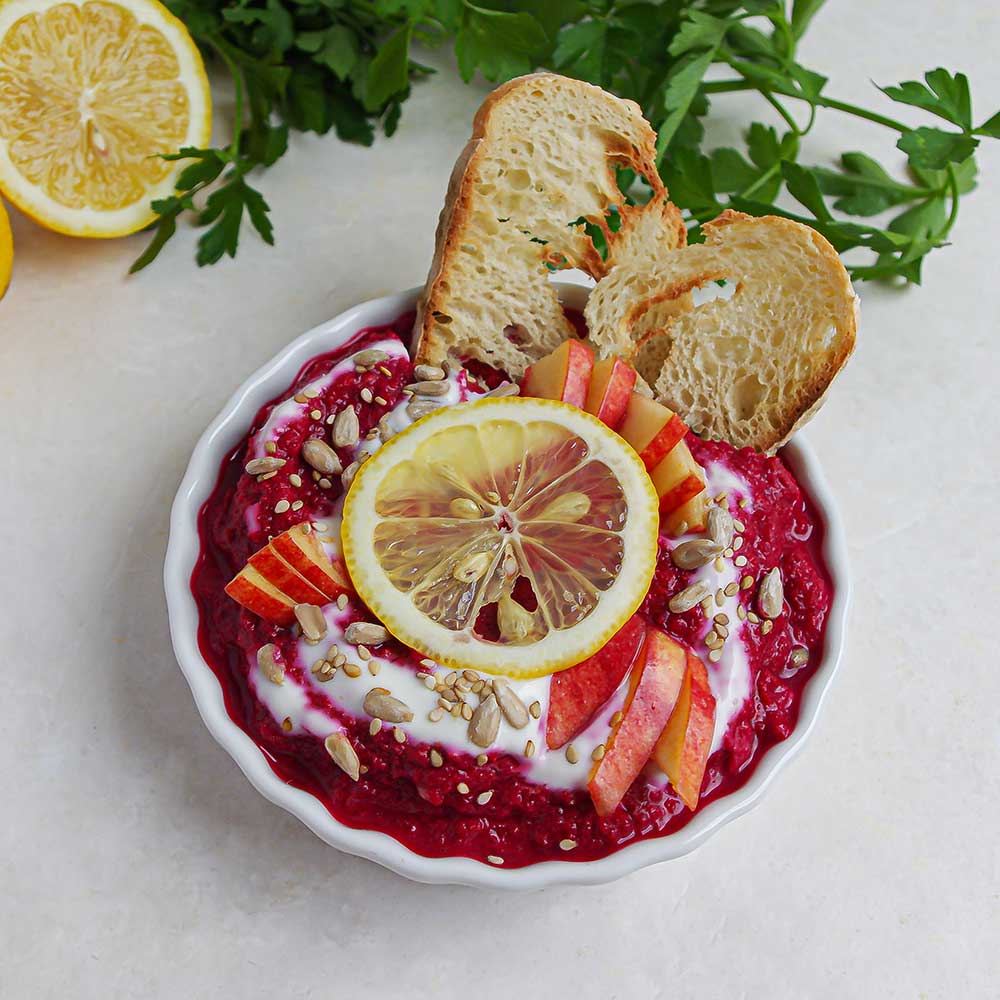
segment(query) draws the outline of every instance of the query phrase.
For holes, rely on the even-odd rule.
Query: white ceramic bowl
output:
[[[200,653],[197,640],[198,612],[189,584],[199,552],[198,512],[214,488],[222,459],[242,439],[259,407],[288,387],[303,364],[317,354],[338,348],[364,327],[388,323],[415,306],[417,289],[363,303],[295,339],[242,385],[199,439],[172,507],[164,576],[173,647],[206,726],[262,795],[295,815],[329,845],[381,864],[413,880],[430,883],[454,883],[487,888],[534,889],[560,884],[596,884],[611,881],[644,867],[688,854],[723,825],[755,806],[782,766],[798,751],[813,728],[841,658],[849,596],[846,548],[838,511],[816,457],[800,435],[781,454],[814,501],[825,524],[824,557],[835,588],[827,627],[825,654],[803,692],[798,724],[790,737],[767,751],[745,786],[701,809],[687,825],[671,835],[636,842],[601,860],[584,862],[550,861],[508,871],[462,857],[428,858],[415,853],[384,833],[347,827],[335,819],[317,798],[278,779],[255,742],[227,715],[218,679]],[[581,308],[588,290],[581,285],[556,282],[565,304]]]

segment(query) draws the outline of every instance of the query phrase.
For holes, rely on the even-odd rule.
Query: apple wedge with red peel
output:
[[[633,615],[601,650],[579,664],[554,674],[550,682],[549,701],[546,717],[546,744],[549,749],[559,749],[585,729],[602,706],[607,702],[636,661],[642,649],[646,630],[644,622],[638,615]]]
[[[673,449],[652,469],[650,476],[660,500],[660,515],[670,515],[706,490],[704,472],[694,459],[685,441],[678,441]]]
[[[225,588],[225,592],[232,598],[248,610],[266,620],[282,626],[291,625],[295,619],[294,612],[295,601],[276,587],[251,565],[246,565]]]
[[[258,571],[272,586],[281,591],[296,603],[305,603],[319,605],[327,603],[328,597],[316,587],[302,576],[269,546],[265,546],[249,557],[248,564]]]
[[[669,409],[656,401],[633,391],[623,419],[617,431],[638,453],[648,471],[652,471],[683,439],[688,429],[683,420]]]
[[[323,594],[327,600],[333,600],[338,596],[353,589],[345,567],[330,559],[319,540],[315,531],[307,521],[289,529],[271,540],[270,549]]]
[[[557,349],[528,368],[521,383],[520,395],[562,401],[583,409],[586,403],[594,362],[592,350],[580,340],[569,339],[563,342]]]
[[[612,357],[600,360],[594,363],[585,405],[585,409],[602,421],[613,430],[617,430],[624,418],[637,377],[635,369],[620,358]]]
[[[707,494],[703,489],[695,496],[669,514],[661,517],[661,529],[668,534],[675,537],[686,532],[699,532],[704,530],[706,526],[707,504],[706,506]]]
[[[698,655],[687,651],[687,669],[675,709],[656,744],[653,754],[654,761],[666,775],[686,806],[693,811],[698,805],[703,778],[713,739],[716,703],[710,687],[706,668]]]
[[[643,652],[632,673],[629,694],[621,721],[612,731],[604,757],[595,765],[588,786],[597,814],[602,817],[610,815],[618,806],[631,785],[648,761],[674,709],[687,668],[686,650],[668,635],[657,628],[648,628]]]

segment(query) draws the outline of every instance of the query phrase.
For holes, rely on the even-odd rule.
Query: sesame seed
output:
[[[406,741],[406,733],[401,729],[397,727],[393,731],[393,735],[396,742],[401,744]]]
[[[283,719],[281,725],[284,732],[289,732],[293,729],[293,725],[292,721],[289,716]]]
[[[729,634],[729,630],[726,626],[721,624],[717,624],[716,631],[723,640],[727,638]]]
[[[373,718],[369,725],[369,733],[373,736],[379,733],[382,728],[382,720],[378,718]]]
[[[331,425],[335,422],[336,418],[336,413],[331,413],[333,414],[328,415],[325,421],[326,425]]]
[[[730,620],[728,616],[724,613],[720,613],[715,616],[714,620],[717,624],[725,626],[729,624]]]
[[[734,562],[736,566],[741,568],[746,566],[748,562],[747,557],[742,555],[740,555],[735,558]]]
[[[377,676],[380,671],[381,667],[380,661],[374,659],[370,659],[367,664],[369,672],[372,676]]]
[[[497,865],[503,865],[504,859],[501,857],[494,855],[487,855],[487,861],[492,864]]]
[[[535,745],[533,741],[529,739],[526,743],[524,750],[524,754],[527,758],[531,758],[534,754],[535,750]]]
[[[337,605],[340,610],[344,610],[349,602],[349,599],[346,593],[343,593],[338,596],[337,601]]]
[[[600,744],[592,750],[591,758],[593,761],[598,762],[602,760],[606,753],[606,748],[605,744]]]
[[[318,397],[320,393],[315,387],[308,387],[304,389],[302,394],[308,399],[313,399]]]
[[[384,397],[380,396],[376,396],[374,400],[375,404],[381,406],[387,406],[387,401]]]
[[[721,643],[718,635],[715,630],[710,630],[704,638],[705,645],[711,649],[717,648]]]
[[[477,804],[482,805],[486,805],[490,801],[494,794],[493,790],[488,790],[479,794],[476,799]]]
[[[726,548],[723,553],[723,557],[727,559],[732,558],[734,554],[734,550],[731,548]]]
[[[369,660],[372,655],[370,651],[366,646],[362,644],[358,644],[356,648],[357,648],[357,652],[360,658],[364,660]]]
[[[425,675],[423,679],[424,686],[429,690],[435,690],[437,685],[436,679],[431,675]]]
[[[742,533],[746,531],[746,527],[744,523],[738,519],[734,519],[734,527],[736,531]]]
[[[747,612],[747,619],[753,624],[759,624],[760,620],[759,616],[754,612]]]
[[[456,790],[459,794],[464,795],[469,794],[470,790],[468,785],[464,782],[459,782],[456,786]]]
[[[325,477],[320,477],[317,481],[320,488],[326,490],[330,489],[332,486],[332,481]]]
[[[282,499],[275,504],[274,513],[281,514],[289,510],[290,504],[288,500]]]
[[[744,545],[744,539],[741,535],[734,538],[732,547],[734,551],[738,550]]]
[[[708,655],[708,659],[713,663],[718,662],[721,658],[722,654],[722,650],[718,648],[711,650]]]
[[[257,482],[262,483],[269,480],[273,478],[277,475],[277,471],[270,471],[272,472],[265,473],[257,477]]]
[[[431,765],[435,768],[440,768],[444,764],[443,758],[439,751],[435,749],[430,749],[429,758]]]
[[[275,442],[271,441],[267,441],[264,446],[265,452],[269,455],[274,455],[277,450],[277,446]]]
[[[566,760],[571,764],[576,764],[579,760],[579,754],[574,744],[570,744],[566,749],[565,754]]]
[[[430,668],[433,668],[437,665],[435,661],[427,658],[424,658],[419,661],[422,666]]]
[[[734,581],[727,585],[724,589],[724,594],[728,597],[736,595],[739,590],[739,585]]]
[[[357,678],[361,676],[362,670],[360,666],[354,663],[345,663],[343,666],[344,673],[351,678]]]
[[[724,606],[725,602],[725,591],[721,588],[716,591],[715,597],[715,602],[718,607]]]
[[[301,404],[307,402],[307,398],[302,392],[298,393],[293,396],[294,401]]]
[[[314,420],[322,420],[322,415],[321,411],[317,409],[310,410],[310,417]]]
[[[474,714],[472,706],[466,703],[462,703],[461,708],[461,716],[466,721],[471,721]]]
[[[740,588],[745,590],[749,589],[753,586],[754,582],[754,577],[748,574],[743,576],[740,582]]]
[[[373,399],[373,394],[369,388],[366,387],[361,390],[360,395],[363,402],[370,404]]]
[[[616,726],[620,724],[623,718],[623,713],[619,710],[614,713],[611,718],[610,721],[611,726]]]
[[[746,509],[749,505],[749,498],[744,497],[739,500],[738,505],[741,509]]]
[[[456,671],[451,671],[445,676],[444,680],[444,684],[450,687],[454,685],[458,678],[458,675]]]
[[[716,571],[720,573],[724,571],[724,561],[721,555],[715,558],[714,567]]]
[[[291,505],[291,509],[294,511],[298,511],[304,506],[304,502],[301,500],[295,500]]]
[[[541,703],[536,700],[529,705],[529,712],[532,717],[536,719],[540,718],[541,710]]]
[[[440,721],[443,717],[444,711],[439,707],[432,710],[428,713],[428,719],[433,723]]]
[[[763,635],[767,635],[772,631],[774,622],[770,620],[765,620],[761,625],[761,631]]]
[[[390,369],[384,365],[379,365],[378,370],[386,377],[391,377],[392,375],[391,369]]]
[[[747,613],[745,607],[741,604],[739,604],[736,610],[737,616],[741,621],[747,619]]]
[[[564,851],[571,851],[577,847],[577,843],[574,839],[566,838],[559,841],[559,848]]]
[[[302,486],[302,481],[301,477],[297,474],[292,473],[289,477],[289,482],[292,486],[297,488]]]
[[[479,754],[476,759],[477,766],[484,766],[488,761],[488,755],[484,754]]]

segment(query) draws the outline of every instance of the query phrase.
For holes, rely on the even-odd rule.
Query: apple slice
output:
[[[326,595],[303,577],[270,547],[270,546],[266,546],[250,556],[248,563],[276,588],[298,603],[306,603],[320,605],[327,603],[328,599]]]
[[[577,665],[554,674],[550,683],[548,708],[546,718],[546,744],[549,749],[556,749],[564,745],[586,728],[602,705],[606,703],[636,661],[642,649],[646,629],[642,619],[635,614],[599,651]]]
[[[334,561],[328,556],[311,525],[307,521],[294,526],[271,540],[270,549],[323,594],[326,600],[333,600],[342,593],[352,590],[350,579],[342,562]]]
[[[706,526],[707,504],[707,492],[703,490],[694,497],[661,519],[661,528],[668,534],[675,537],[686,532],[699,532],[704,530]]]
[[[251,565],[246,565],[225,588],[226,593],[244,607],[263,618],[282,626],[290,626],[295,619],[293,611],[296,601],[276,587]]]
[[[528,368],[521,384],[521,395],[563,401],[582,409],[586,403],[593,365],[593,354],[590,348],[579,340],[570,339],[563,342],[557,349]]]
[[[656,466],[650,474],[654,486],[660,499],[660,515],[669,515],[706,490],[704,472],[694,459],[689,449],[684,441],[678,441],[673,449]]]
[[[585,408],[590,413],[597,417],[613,430],[617,430],[623,419],[637,378],[637,373],[633,367],[618,357],[611,357],[596,362],[593,367]]]
[[[609,738],[605,755],[592,772],[588,787],[598,815],[604,817],[612,813],[647,762],[674,709],[686,671],[686,650],[660,629],[648,628],[642,659],[633,670],[629,696],[620,722]]]
[[[656,401],[633,391],[618,432],[634,449],[643,461],[648,472],[653,470],[684,437],[688,429],[684,422],[671,410]]]
[[[685,805],[693,811],[697,807],[705,769],[710,752],[714,730],[716,702],[712,694],[706,669],[700,658],[692,652],[687,651],[687,669],[675,709],[656,744],[653,754],[654,761],[667,776]]]

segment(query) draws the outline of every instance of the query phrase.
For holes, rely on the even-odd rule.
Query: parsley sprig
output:
[[[659,165],[674,201],[683,209],[694,241],[702,224],[728,207],[754,214],[779,214],[813,225],[843,253],[854,278],[920,281],[924,257],[947,242],[963,196],[976,186],[975,152],[982,138],[1000,138],[1000,111],[986,119],[974,117],[967,76],[939,68],[899,85],[879,87],[885,99],[924,112],[926,123],[915,126],[830,96],[827,78],[799,62],[796,50],[824,0],[674,0],[670,3],[621,0],[291,0],[167,0],[206,54],[226,67],[234,82],[235,118],[232,140],[225,148],[184,148],[166,158],[186,161],[173,196],[153,203],[159,217],[150,245],[132,267],[136,271],[152,261],[175,232],[179,217],[189,213],[205,231],[198,240],[197,261],[201,266],[235,254],[245,220],[270,244],[274,238],[269,205],[247,179],[254,170],[270,166],[286,152],[290,130],[336,133],[342,140],[371,145],[377,128],[392,136],[413,83],[433,71],[413,57],[418,48],[451,43],[461,77],[469,82],[477,72],[495,83],[543,67],[584,79],[638,102],[659,134]],[[802,163],[802,145],[821,112],[850,115],[891,129],[906,160],[905,173],[895,174],[862,151],[847,151],[833,164]],[[755,121],[745,132],[743,147],[706,148],[704,123],[713,103],[739,91],[756,92],[781,122],[780,128]]]

